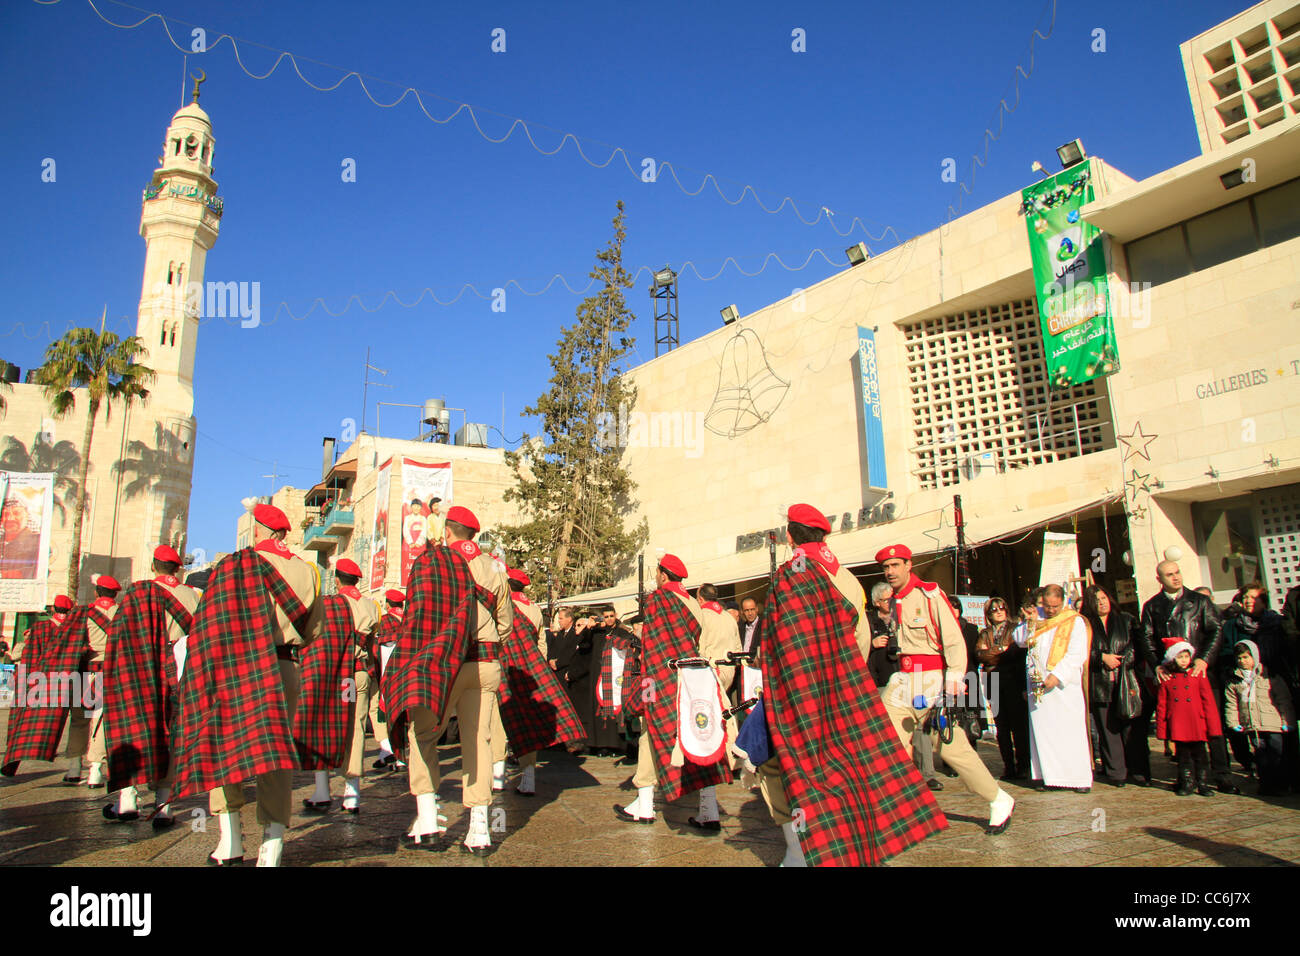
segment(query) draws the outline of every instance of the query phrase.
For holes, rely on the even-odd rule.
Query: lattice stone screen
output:
[[[989,468],[1001,471],[1072,458],[1114,447],[1115,440],[1102,379],[1062,391],[1050,392],[1035,301],[1024,300],[919,322],[903,328],[913,419],[912,473],[922,490],[949,486]]]
[[[1280,611],[1287,591],[1300,582],[1300,486],[1288,486],[1258,493],[1260,547],[1266,581],[1270,588],[1271,607]]]

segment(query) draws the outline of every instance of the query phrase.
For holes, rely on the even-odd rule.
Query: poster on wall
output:
[[[1081,595],[1082,589],[1076,579],[1080,578],[1077,545],[1077,535],[1048,532],[1044,532],[1039,587],[1054,584],[1061,585],[1073,605]]]
[[[985,595],[954,595],[961,605],[963,618],[968,622],[974,625],[982,630],[986,626],[985,613],[985,607],[990,597]],[[977,662],[968,662],[968,668],[973,669]]]
[[[1091,160],[1086,160],[1023,190],[1021,210],[1026,220],[1041,327],[1045,361],[1051,386],[1061,390],[1120,370],[1102,234],[1096,227],[1082,220],[1080,210],[1094,199]]]
[[[47,581],[49,570],[54,475],[49,473],[0,472],[0,611],[36,611],[44,609],[47,603]]]
[[[370,590],[378,590],[383,588],[387,566],[388,515],[390,498],[390,486],[392,458],[389,458],[377,471],[374,518],[370,543]]]
[[[436,543],[441,536],[443,520],[452,500],[452,462],[426,462],[404,457],[402,461],[402,490],[401,505],[402,531],[400,587],[406,588],[412,563],[430,542]]]

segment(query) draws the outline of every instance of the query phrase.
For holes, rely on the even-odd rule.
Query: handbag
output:
[[[1143,706],[1139,681],[1132,667],[1125,666],[1120,668],[1120,672],[1113,692],[1116,699],[1117,712],[1122,719],[1129,720],[1140,717],[1143,711]]]

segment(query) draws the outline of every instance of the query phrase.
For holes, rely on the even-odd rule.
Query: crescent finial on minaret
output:
[[[198,104],[200,96],[200,86],[206,79],[206,73],[201,68],[198,76],[190,75],[194,81],[193,96],[193,102]]]

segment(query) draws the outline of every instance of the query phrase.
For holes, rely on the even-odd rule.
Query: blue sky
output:
[[[375,107],[352,78],[329,94],[310,89],[285,60],[267,80],[247,77],[222,32],[247,41],[239,47],[246,68],[263,74],[275,60],[275,49],[379,78],[369,88],[384,103],[408,85],[433,94],[424,100],[430,114],[446,117],[456,102],[480,107],[480,123],[493,139],[524,118],[543,150],[554,150],[567,130],[602,164],[619,144],[640,170],[642,157],[673,161],[690,192],[711,172],[731,201],[750,183],[770,209],[793,196],[807,220],[826,206],[842,232],[859,216],[876,237],[891,225],[905,239],[941,225],[961,188],[941,181],[941,162],[956,158],[967,211],[1022,188],[1035,158],[1057,169],[1054,147],[1072,139],[1139,179],[1199,153],[1177,44],[1247,7],[1246,0],[1058,3],[1050,37],[1033,43],[1033,71],[976,174],[971,158],[998,120],[998,101],[1016,99],[1012,82],[1035,27],[1047,33],[1052,0],[987,3],[216,3],[215,0],[138,0],[140,8],[165,13],[179,42],[202,24],[211,49],[189,56],[207,74],[201,105],[212,115],[216,178],[225,201],[220,240],[209,256],[206,279],[261,283],[262,325],[252,330],[214,319],[203,324],[198,341],[195,417],[199,420],[189,543],[210,553],[232,548],[240,497],[269,492],[274,461],[283,479],[302,488],[319,479],[321,439],[361,416],[363,362],[367,345],[393,388],[370,391],[370,431],[375,401],[420,402],[427,396],[467,409],[514,440],[528,424],[519,411],[545,388],[548,353],[581,299],[558,285],[529,297],[509,286],[504,314],[467,293],[453,306],[428,299],[408,310],[392,302],[372,314],[355,305],[336,319],[319,308],[298,322],[318,296],[337,313],[353,294],[373,309],[388,290],[412,302],[426,286],[445,302],[471,282],[486,294],[515,278],[529,292],[558,272],[580,289],[608,236],[617,199],[627,202],[626,264],[637,267],[692,261],[710,277],[732,256],[749,273],[770,253],[801,266],[813,249],[843,262],[843,249],[861,239],[880,252],[894,238],[876,239],[860,228],[840,237],[827,220],[803,225],[789,208],[768,215],[750,196],[732,205],[713,189],[687,196],[666,177],[645,184],[618,159],[597,170],[580,158],[571,141],[555,156],[543,156],[517,131],[503,144],[486,142],[465,113],[445,125],[428,120],[410,95],[399,107]],[[148,183],[170,115],[180,106],[182,59],[156,19],[134,30],[110,28],[85,0],[11,0],[0,11],[0,356],[26,369],[70,323],[91,325],[107,302],[110,321],[122,335],[134,332],[145,246],[138,233],[140,190]],[[806,269],[744,277],[730,265],[718,279],[680,281],[681,334],[684,341],[714,329],[720,307],[735,302],[743,314],[836,272],[817,255]],[[648,283],[643,275],[630,296],[641,359],[654,355]],[[416,416],[384,409],[382,433],[413,437]],[[104,17],[133,24],[144,15],[108,0],[95,0]],[[317,85],[332,85],[342,72],[302,61],[302,72]],[[42,183],[41,162],[57,159],[57,182]],[[505,29],[505,53],[491,52],[493,29]],[[341,165],[355,159],[357,182],[342,182]],[[793,52],[791,31],[805,30],[806,52]],[[1106,52],[1092,52],[1094,29],[1105,30]]]

